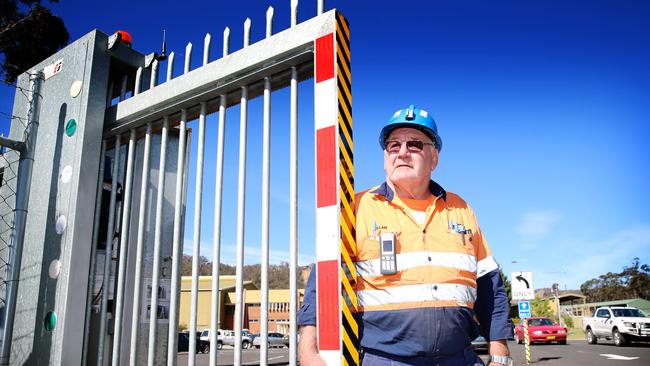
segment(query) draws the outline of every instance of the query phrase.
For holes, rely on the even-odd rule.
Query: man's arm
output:
[[[512,330],[508,323],[509,311],[509,302],[502,279],[497,268],[485,274],[477,279],[477,300],[475,305],[475,309],[481,328],[481,332],[489,342],[489,355],[509,355],[509,350],[506,341]],[[499,364],[492,362],[489,366],[498,366]]]
[[[507,345],[507,341],[505,340],[497,340],[493,341],[490,341],[488,347],[488,351],[490,355],[501,355],[508,356],[509,354],[509,349]],[[487,366],[499,366],[502,364],[498,364],[493,362],[492,362]]]
[[[313,265],[305,290],[304,301],[298,313],[298,317],[297,322],[300,328],[299,329],[300,334],[298,346],[298,354],[301,366],[322,366],[326,364],[322,358],[318,355],[316,320],[316,269]]]
[[[316,366],[327,365],[318,353],[317,346],[317,335],[316,326],[310,325],[300,327],[300,340],[298,350],[299,361],[302,366]]]

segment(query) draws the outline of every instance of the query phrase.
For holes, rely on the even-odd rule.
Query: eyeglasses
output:
[[[425,145],[435,146],[434,144],[417,140],[401,141],[395,140],[387,140],[384,144],[384,150],[389,154],[396,154],[400,151],[403,144],[406,144],[407,151],[414,153],[418,153],[422,151]]]

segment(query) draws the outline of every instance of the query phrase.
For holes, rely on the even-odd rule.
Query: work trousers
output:
[[[363,355],[362,366],[485,366],[485,364],[471,347],[467,347],[463,352],[456,355],[433,357],[402,357],[390,355],[385,353],[373,350],[364,350]]]

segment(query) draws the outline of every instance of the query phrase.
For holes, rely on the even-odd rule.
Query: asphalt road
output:
[[[568,345],[544,344],[536,344],[531,346],[531,364],[543,366],[559,365],[566,366],[608,366],[612,365],[631,366],[645,366],[650,365],[650,344],[640,344],[636,343],[626,347],[615,347],[612,342],[602,341],[595,345],[590,345],[582,340],[577,341],[569,341]],[[268,365],[288,365],[289,359],[289,353],[287,348],[278,349],[273,347],[269,352]],[[509,346],[516,365],[526,365],[524,346],[510,341]],[[242,351],[242,365],[259,365],[259,350],[251,349]],[[233,349],[225,346],[218,354],[218,365],[233,365]],[[197,354],[196,365],[201,366],[209,366],[209,356],[205,354]],[[178,360],[178,365],[186,365],[188,360],[187,352],[179,353]],[[487,360],[487,354],[480,354],[483,360]]]
[[[535,344],[531,346],[531,356],[532,364],[539,365],[550,365],[577,366],[581,365],[600,366],[618,365],[633,366],[645,366],[650,365],[650,344],[642,344],[636,343],[626,347],[616,347],[612,342],[602,341],[595,345],[589,345],[583,340],[570,340],[567,345],[547,344]],[[526,365],[524,345],[519,345],[511,341],[509,345],[510,350],[516,365]]]

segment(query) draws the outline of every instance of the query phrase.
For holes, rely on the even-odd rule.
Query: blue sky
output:
[[[461,194],[474,208],[483,231],[505,273],[522,270],[533,272],[535,287],[548,287],[556,281],[564,288],[578,288],[582,282],[609,271],[619,271],[637,255],[643,263],[650,263],[650,194],[648,190],[650,150],[646,143],[650,133],[650,50],[647,45],[650,34],[650,4],[644,1],[404,1],[365,2],[325,1],[326,10],[337,8],[350,20],[355,150],[356,189],[368,188],[383,181],[382,156],[377,141],[378,132],[391,113],[412,103],[429,111],[436,120],[444,144],[440,164],[432,177],[448,190]],[[276,9],[275,33],[289,27],[289,0],[221,2],[182,1],[96,2],[64,0],[50,7],[63,18],[73,41],[96,27],[107,33],[123,28],[133,34],[134,48],[144,53],[160,50],[162,28],[167,30],[167,49],[176,53],[175,77],[181,73],[185,43],[193,42],[192,69],[199,67],[203,38],[208,31],[213,37],[211,61],[221,56],[221,35],[225,26],[231,27],[231,52],[241,48],[243,20],[252,18],[252,43],[263,38],[265,13],[270,4]],[[288,261],[288,90],[273,93],[273,108],[271,262]],[[314,203],[313,170],[313,81],[300,83],[300,156],[299,221],[300,263],[313,262]],[[261,100],[250,101],[248,140],[252,148],[248,158],[247,195],[246,263],[259,262]],[[238,122],[239,110],[235,107],[228,111],[225,184],[222,260],[234,264]],[[208,117],[208,136],[201,254],[210,255],[214,193],[214,156],[217,115]],[[191,252],[194,178],[189,185],[185,251]],[[0,87],[0,112],[11,112],[13,88]],[[300,2],[299,22],[315,16],[316,1]],[[7,131],[7,119],[1,119],[3,133]]]

